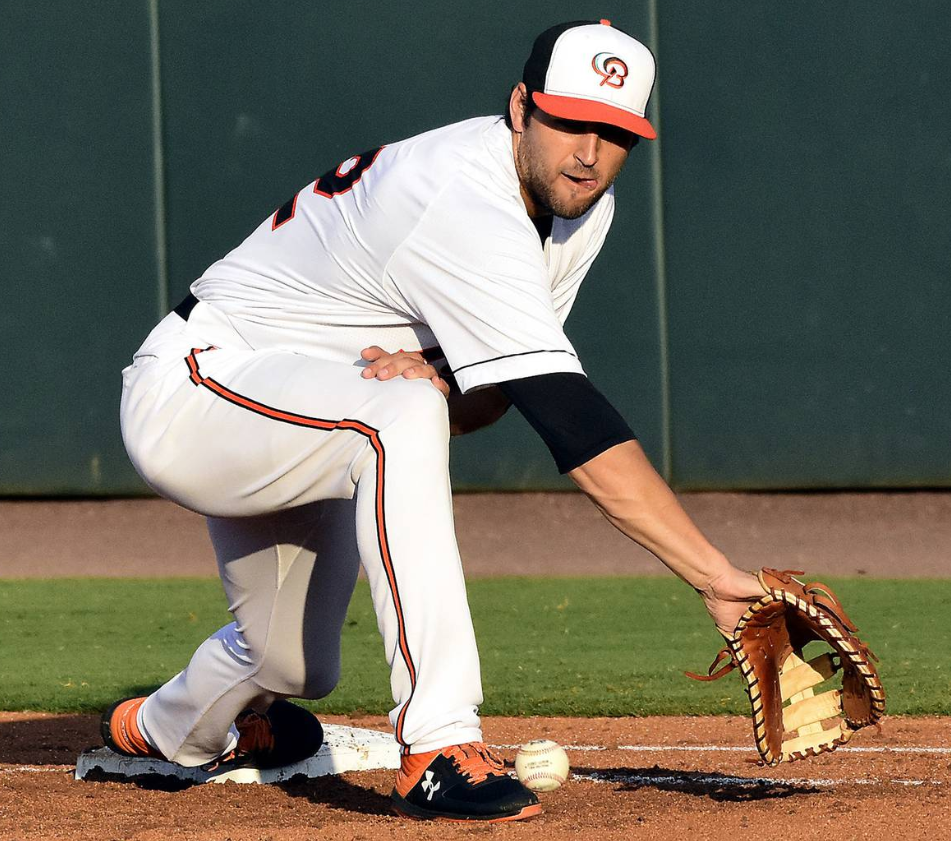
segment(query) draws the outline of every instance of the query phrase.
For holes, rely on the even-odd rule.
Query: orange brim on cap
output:
[[[558,118],[570,120],[605,123],[616,126],[648,139],[656,139],[656,132],[648,120],[630,112],[604,103],[591,100],[547,94],[537,91],[532,93],[532,98],[536,105],[546,113]]]

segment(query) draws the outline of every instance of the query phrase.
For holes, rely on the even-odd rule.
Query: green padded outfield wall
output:
[[[951,484],[951,393],[948,381],[951,176],[948,13],[936,2],[914,4],[914,15],[884,2],[769,4],[708,2],[548,3],[511,7],[496,0],[450,11],[430,0],[415,4],[151,0],[86,4],[0,0],[0,345],[0,494],[137,493],[144,489],[124,457],[116,421],[120,371],[154,321],[183,295],[190,281],[309,179],[355,151],[472,115],[499,112],[536,32],[561,19],[610,17],[657,50],[661,70],[652,108],[662,139],[638,146],[618,183],[615,227],[568,323],[589,373],[629,418],[656,464],[680,488],[864,487]],[[525,422],[513,415],[494,428],[454,443],[453,470],[457,488],[567,488]]]
[[[0,2],[0,380],[0,494],[101,493],[132,490],[141,487],[118,436],[119,371],[158,314],[158,299],[150,19],[147,3]]]
[[[666,281],[669,318],[673,481],[684,488],[947,486],[951,483],[951,40],[951,7],[945,2],[730,2],[664,2],[660,31]]]

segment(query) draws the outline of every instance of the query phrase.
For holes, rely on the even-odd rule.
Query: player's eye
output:
[[[633,133],[617,127],[605,124],[599,124],[597,130],[602,140],[629,150],[638,144],[639,140],[638,136]]]

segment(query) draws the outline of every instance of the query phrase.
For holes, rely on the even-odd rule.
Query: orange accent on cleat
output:
[[[503,760],[482,742],[471,742],[424,753],[403,755],[392,796],[395,811],[402,816],[422,820],[501,822],[526,819],[542,813],[542,808],[533,792],[506,773]]]
[[[125,700],[117,703],[107,715],[103,730],[104,741],[112,749],[125,755],[158,758],[164,758],[161,753],[146,740],[138,726],[137,719],[139,710],[146,699],[144,696]]]
[[[401,756],[401,764],[397,774],[395,789],[400,795],[405,797],[421,777],[425,770],[436,756],[440,754],[440,750],[422,753],[405,755]]]
[[[246,759],[253,765],[260,757],[273,751],[275,746],[274,733],[269,719],[265,716],[250,710],[239,714],[235,721],[235,726],[239,734],[238,741],[234,749],[215,760],[202,766],[205,771],[212,772],[230,764],[242,765]]]
[[[396,791],[402,796],[406,796],[417,782],[435,757],[441,754],[454,761],[460,772],[474,785],[483,781],[491,774],[504,773],[504,762],[482,742],[450,746],[439,750],[416,754],[404,755],[401,759],[401,766],[397,774]]]

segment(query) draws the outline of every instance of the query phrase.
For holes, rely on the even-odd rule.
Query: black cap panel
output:
[[[545,82],[554,46],[559,37],[567,30],[580,26],[596,25],[602,22],[598,20],[578,20],[559,24],[551,27],[540,34],[536,39],[533,45],[532,51],[524,66],[522,78],[529,92],[544,91]]]

